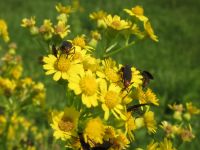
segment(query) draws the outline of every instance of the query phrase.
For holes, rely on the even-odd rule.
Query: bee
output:
[[[131,66],[127,64],[120,69],[120,70],[122,74],[121,76],[124,87],[123,91],[124,90],[127,89],[132,83],[131,84],[132,76]]]
[[[73,47],[73,44],[71,42],[67,41],[63,41],[58,49],[56,47],[53,43],[52,47],[52,51],[53,55],[57,57],[58,52],[59,50],[62,54],[66,54],[68,58],[68,56],[74,54],[75,52],[75,47]]]
[[[142,83],[143,88],[147,87],[148,83],[149,85],[150,80],[153,80],[155,78],[153,76],[150,72],[146,71],[142,71],[143,81],[143,85]]]

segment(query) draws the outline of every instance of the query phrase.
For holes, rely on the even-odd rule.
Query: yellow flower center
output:
[[[116,92],[112,91],[108,91],[105,96],[105,98],[104,96],[106,106],[110,109],[113,109],[119,102],[118,94]]]
[[[79,46],[82,48],[84,48],[86,44],[85,41],[86,40],[82,37],[76,37],[75,39],[74,37],[73,43],[74,45]]]
[[[97,85],[96,80],[94,77],[88,76],[86,76],[82,78],[80,82],[80,86],[82,90],[86,95],[90,96],[94,94],[95,94],[95,93],[97,89]]]
[[[65,132],[67,132],[71,131],[74,127],[73,121],[72,123],[69,119],[64,118],[66,119],[62,118],[64,119],[60,120],[60,122],[58,124],[59,129]]]
[[[67,59],[66,55],[61,55],[59,59],[57,61],[56,66],[57,64],[56,68],[60,71],[67,72],[69,69],[71,65],[70,61],[71,60]]]
[[[112,22],[112,25],[115,27],[119,27],[121,24],[122,23],[118,20],[116,20]]]
[[[115,82],[119,81],[119,77],[116,72],[112,69],[110,68],[106,68],[105,70],[105,74],[107,78],[113,82]]]
[[[137,15],[142,16],[144,13],[144,11],[142,7],[138,6],[137,6],[133,8],[132,7],[132,12]]]

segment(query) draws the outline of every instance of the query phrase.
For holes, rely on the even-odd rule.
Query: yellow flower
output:
[[[100,11],[91,13],[89,16],[92,20],[97,20],[97,26],[100,27],[106,28],[107,26],[104,20],[104,19],[107,15],[107,13],[101,10]]]
[[[108,86],[105,80],[103,78],[100,82],[100,100],[102,103],[102,108],[104,111],[104,119],[107,121],[110,115],[110,112],[118,119],[122,118],[120,119],[126,120],[126,116],[123,114],[124,108],[121,104],[121,98],[120,96],[121,88],[112,83]]]
[[[57,81],[61,78],[63,79],[67,79],[71,76],[75,75],[82,71],[83,71],[83,65],[78,63],[80,62],[75,60],[73,61],[67,58],[66,54],[65,56],[64,54],[59,56],[58,58],[51,54],[49,54],[49,55],[43,58],[43,60],[45,64],[43,66],[44,70],[46,70],[46,75],[54,74],[53,78],[56,82]]]
[[[24,27],[31,27],[35,26],[36,20],[35,22],[35,17],[30,17],[32,18],[26,18],[22,19],[22,21],[21,26]]]
[[[156,141],[155,143],[153,139],[149,145],[148,143],[146,150],[157,150],[158,144]]]
[[[123,30],[129,28],[130,28],[130,25],[132,25],[128,22],[124,20],[121,20],[121,18],[119,16],[115,15],[113,17],[110,15],[108,15],[108,16],[104,18],[104,20],[107,26],[112,28],[116,30]]]
[[[176,134],[179,132],[180,128],[175,125],[172,125],[166,121],[162,121],[160,126],[165,132],[168,138],[169,137],[174,138],[175,137],[175,133]]]
[[[7,25],[5,21],[1,19],[0,20],[0,36],[2,36],[4,41],[7,42],[8,42],[10,38],[9,37],[7,29],[8,31],[7,26]]]
[[[164,138],[164,141],[159,143],[159,148],[156,150],[175,150],[177,149],[173,148],[172,142],[166,138]]]
[[[139,88],[136,88],[133,92],[131,96],[133,97],[133,100],[139,100],[139,103],[142,104],[146,104],[147,102],[146,101],[146,97],[145,93],[142,89],[142,87],[137,87]]]
[[[120,75],[118,73],[118,68],[116,66],[116,62],[110,58],[107,59],[103,60],[102,61],[102,66],[101,70],[96,72],[97,74],[97,76],[101,77],[99,78],[104,78],[111,82],[116,83],[120,81]]]
[[[195,135],[193,134],[191,126],[189,124],[189,129],[182,129],[180,133],[180,135],[183,141],[191,142],[191,140],[195,138]]]
[[[100,66],[99,67],[100,60],[95,58],[91,56],[86,56],[86,57],[83,61],[83,67],[85,71],[90,70],[93,72],[97,72],[95,71],[99,70]]]
[[[87,123],[83,133],[84,139],[86,142],[86,143],[90,144],[91,148],[92,146],[93,148],[94,144],[101,144],[103,143],[103,139],[105,132],[105,128],[101,119],[99,118],[93,118],[95,119],[90,119]]]
[[[113,139],[113,143],[115,143],[111,146],[111,150],[113,148],[115,150],[119,150],[128,149],[130,142],[127,138],[125,134],[121,133],[119,133],[119,135],[115,138]]]
[[[87,45],[86,44],[84,35],[82,36],[78,36],[74,38],[72,42],[75,47],[75,49],[79,48],[77,49],[82,48],[80,49],[88,51],[95,50],[93,48]]]
[[[145,16],[144,15],[144,11],[142,7],[140,6],[136,6],[130,9],[125,9],[123,10],[131,16],[135,16],[136,17],[141,21],[145,22],[149,19]]]
[[[12,73],[12,75],[15,79],[19,79],[21,77],[23,69],[22,65],[16,65],[12,70],[11,75]]]
[[[190,103],[186,103],[186,107],[188,112],[192,115],[196,114],[200,114],[200,109],[194,106],[193,106],[192,102],[188,102]]]
[[[13,92],[15,91],[16,85],[15,81],[13,80],[7,79],[9,78],[4,78],[0,77],[0,91],[2,89],[5,95],[8,96]]]
[[[44,34],[45,39],[50,39],[52,37],[54,30],[52,26],[52,23],[50,19],[46,19],[43,21],[43,25],[39,28],[39,32],[43,34]]]
[[[126,133],[128,133],[129,138],[132,142],[134,140],[134,136],[132,132],[137,129],[136,122],[135,124],[135,119],[132,115],[131,113],[128,113],[126,114],[127,118],[125,122]]]
[[[152,90],[148,88],[146,92],[145,91],[146,101],[147,103],[151,103],[158,106],[159,105],[158,100],[156,96],[152,91]]]
[[[59,2],[56,6],[56,10],[60,13],[69,14],[73,11],[72,10],[71,6],[64,6],[60,3]]]
[[[52,115],[52,120],[51,127],[53,128],[54,132],[53,134],[56,139],[66,140],[72,138],[70,137],[76,134],[76,132],[78,123],[79,115],[81,114],[72,107],[68,107],[70,108],[65,108],[65,111],[63,112],[53,112]]]
[[[157,128],[156,125],[156,121],[154,117],[154,112],[150,111],[146,111],[143,117],[144,118],[144,122],[147,128],[149,133],[155,133]]]
[[[106,126],[105,128],[105,132],[104,139],[106,141],[108,141],[115,138],[116,136],[115,130],[114,127],[110,126]]]
[[[140,86],[141,84],[142,86],[142,78],[143,78],[140,72],[141,71],[138,71],[135,67],[131,67],[132,75],[131,86],[132,86],[136,88]]]
[[[57,16],[57,18],[58,21],[66,22],[67,24],[68,19],[68,15],[67,15],[63,13]]]
[[[154,31],[149,21],[145,21],[147,22],[144,22],[144,28],[148,36],[154,41],[158,42],[158,38],[154,33]]]
[[[77,71],[81,74],[74,76],[73,76],[69,78],[69,82],[68,87],[73,90],[74,90],[75,94],[77,95],[81,94],[82,98],[82,103],[88,107],[94,106],[94,107],[98,105],[98,100],[97,102],[98,96],[97,94],[98,90],[98,82],[100,82],[96,78],[95,74],[94,74],[89,70],[85,72],[83,72]]]
[[[66,24],[64,21],[58,21],[58,22],[54,29],[55,33],[54,31],[55,34],[60,36],[62,39],[67,36],[70,31],[69,28],[71,26],[67,25]]]

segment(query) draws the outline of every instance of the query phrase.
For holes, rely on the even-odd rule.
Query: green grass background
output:
[[[102,9],[112,14],[119,14],[124,15],[123,8],[129,8],[138,4],[143,6],[145,11],[145,15],[149,17],[156,34],[159,36],[159,42],[155,43],[149,40],[136,44],[133,48],[126,50],[126,53],[116,55],[116,58],[119,62],[132,64],[138,68],[150,71],[153,75],[155,79],[151,83],[151,87],[159,97],[162,109],[157,110],[162,115],[168,112],[166,109],[166,103],[193,101],[195,105],[200,106],[200,49],[200,27],[199,29],[200,21],[200,1],[196,0],[159,0],[138,0],[98,0],[94,1],[90,0],[81,0],[81,5],[84,9],[84,12],[80,13],[79,16],[73,16],[77,19],[71,21],[72,36],[86,31],[81,28],[83,27],[90,29],[92,26],[87,14],[90,12],[97,10]],[[17,52],[23,56],[25,75],[29,75],[38,81],[45,81],[47,88],[47,102],[50,107],[57,103],[60,107],[64,107],[63,99],[65,98],[63,86],[56,83],[49,77],[45,76],[41,66],[38,63],[38,56],[44,54],[44,49],[41,48],[39,44],[29,37],[29,33],[20,27],[21,19],[25,17],[35,16],[40,24],[44,18],[55,19],[56,13],[54,5],[58,2],[70,2],[66,0],[57,1],[53,0],[0,0],[0,18],[4,18],[7,22],[9,27],[9,32],[12,40],[18,44]],[[199,130],[194,143],[190,145],[192,149],[198,149],[198,144],[200,132]],[[189,144],[186,144],[179,149],[186,149]],[[200,128],[198,124],[199,118],[196,127]]]

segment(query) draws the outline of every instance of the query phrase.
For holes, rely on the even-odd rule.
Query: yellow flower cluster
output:
[[[7,42],[10,40],[9,36],[6,22],[4,20],[0,19],[0,37],[1,35],[3,39],[6,43]]]
[[[63,6],[60,2],[57,6],[56,4],[56,10],[57,10],[59,14],[57,17],[57,23],[55,24],[54,25],[50,19],[44,19],[43,24],[39,26],[36,26],[36,21],[35,17],[27,18],[22,19],[21,27],[28,28],[30,32],[32,35],[36,35],[40,34],[45,40],[49,40],[53,38],[53,37],[57,37],[57,36],[62,39],[66,37],[69,33],[70,32],[69,28],[70,26],[66,23],[68,23],[68,19],[69,13],[73,12],[72,11],[72,8],[69,6]]]

